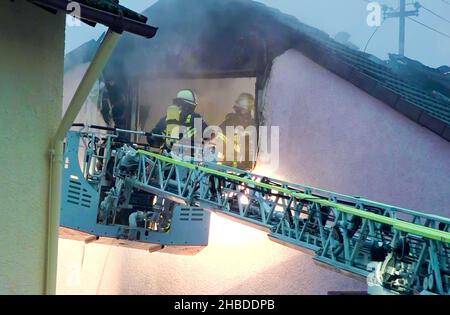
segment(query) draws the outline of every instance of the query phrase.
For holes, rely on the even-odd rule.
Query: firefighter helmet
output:
[[[235,107],[251,112],[254,108],[255,102],[254,96],[248,93],[241,93],[235,103]]]
[[[187,89],[184,89],[179,91],[176,97],[176,99],[183,101],[195,107],[198,105],[198,98],[196,94],[191,90]]]

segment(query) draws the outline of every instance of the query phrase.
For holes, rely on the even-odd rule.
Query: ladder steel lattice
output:
[[[315,253],[315,259],[341,270],[364,276],[370,275],[370,264],[375,261],[382,261],[400,268],[399,273],[407,274],[406,281],[398,281],[394,274],[389,288],[399,292],[424,291],[440,294],[448,294],[450,285],[450,219],[387,205],[360,198],[338,194],[314,188],[285,182],[211,163],[192,163],[138,149],[139,166],[137,174],[126,179],[128,183],[143,190],[158,194],[175,201],[220,212],[269,229],[271,238],[311,250]],[[382,260],[376,257],[384,248],[385,254]],[[387,262],[385,256],[389,247],[391,253]]]

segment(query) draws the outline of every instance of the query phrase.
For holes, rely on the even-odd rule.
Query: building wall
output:
[[[152,253],[140,250],[60,239],[57,294],[249,294],[326,294],[330,291],[364,291],[367,287],[364,280],[356,280],[315,265],[312,256],[270,241],[266,233],[212,214],[209,245],[195,256],[176,255],[156,252]],[[232,109],[233,102],[241,92],[254,92],[255,79],[218,79],[216,80],[166,80],[141,82],[139,101],[141,108],[141,121],[143,129],[151,129],[164,113],[178,89],[189,87],[198,91],[200,98],[198,112],[202,113],[210,124],[220,124],[224,118]]]
[[[263,295],[282,294],[326,294],[330,291],[363,291],[368,288],[364,280],[356,280],[316,265],[311,256],[298,251],[270,241],[266,233],[213,214],[211,218],[211,224],[209,245],[195,256],[177,255],[111,246],[92,243],[88,244],[77,241],[60,239],[60,253],[58,261],[58,294],[124,294],[128,295],[145,294],[183,294],[194,295],[209,294],[218,295],[241,294],[246,295],[259,294]]]
[[[392,109],[294,51],[289,51],[275,61],[264,98],[266,118],[271,125],[280,125],[280,169],[270,171],[259,165],[259,170],[288,180],[422,210],[450,215],[450,144],[434,134],[412,122]],[[58,270],[58,293],[63,294],[325,294],[329,291],[362,291],[368,287],[364,283],[315,265],[311,256],[269,241],[265,233],[212,214],[209,246],[195,256],[185,256],[146,252],[138,250],[66,240],[61,240]],[[142,93],[141,99],[151,99]]]
[[[50,137],[54,133],[61,115],[65,18],[63,14],[54,15],[35,6],[24,0],[0,2],[0,142],[1,151],[0,158],[1,187],[0,192],[0,294],[44,294],[46,253],[49,168],[49,147]]]
[[[450,143],[437,136],[351,84],[311,61],[295,50],[290,50],[275,60],[270,78],[266,88],[264,102],[264,113],[269,125],[280,126],[280,166],[278,170],[272,171],[273,175],[295,182],[351,195],[359,196],[408,208],[450,216]]]

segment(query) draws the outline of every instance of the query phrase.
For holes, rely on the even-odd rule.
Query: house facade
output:
[[[72,112],[76,115],[78,102],[84,103],[83,90],[91,89],[90,80],[98,76],[106,59],[123,31],[130,31],[150,39],[155,35],[156,29],[146,24],[147,18],[109,1],[101,0],[95,2],[82,0],[77,3],[82,20],[92,25],[101,23],[111,28],[103,46],[88,73],[91,77],[80,83],[68,110],[63,113],[63,87],[66,14],[71,12],[69,2],[65,0],[18,0],[14,1],[0,1],[0,143],[3,149],[0,159],[1,170],[0,209],[0,228],[2,235],[0,242],[0,294],[54,294],[56,289],[56,272],[60,202],[59,198],[63,143],[66,127],[73,123]]]
[[[200,93],[199,112],[213,123],[220,122],[220,116],[231,109],[233,99],[242,90],[253,93],[257,99],[256,118],[259,125],[279,126],[280,130],[280,161],[278,169],[269,169],[259,162],[255,172],[325,189],[417,210],[446,216],[450,215],[449,201],[450,147],[450,104],[406,79],[383,61],[335,42],[327,35],[275,10],[251,1],[199,1],[167,0],[152,5],[145,13],[161,27],[160,36],[153,41],[144,44],[131,37],[124,38],[103,74],[105,80],[112,80],[120,87],[116,92],[122,96],[123,112],[128,113],[126,124],[120,127],[149,131],[164,114],[178,88],[192,88]],[[265,233],[255,232],[217,216],[212,216],[210,245],[194,257],[170,256],[92,244],[87,251],[80,245],[68,240],[63,240],[63,250],[73,256],[61,258],[59,286],[61,292],[148,294],[164,293],[217,294],[235,293],[252,294],[321,294],[336,290],[364,290],[368,285],[314,265],[310,257],[268,241]],[[73,77],[75,66],[67,70],[66,75]],[[101,268],[108,271],[104,277],[98,276]],[[76,262],[84,257],[83,269]],[[92,104],[89,112],[94,112],[98,105]],[[106,123],[96,117],[91,122]],[[71,57],[76,59],[76,50]]]
[[[0,294],[41,294],[45,292],[45,287],[48,211],[48,191],[50,178],[49,167],[49,152],[51,140],[61,119],[62,111],[65,27],[65,13],[52,14],[23,0],[13,2],[4,0],[0,4],[0,56],[0,145],[4,150],[0,157],[2,180],[0,195],[1,202],[0,211],[1,215],[0,226],[2,233],[0,244]]]

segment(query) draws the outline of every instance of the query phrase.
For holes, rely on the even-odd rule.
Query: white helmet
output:
[[[195,107],[198,105],[198,98],[196,94],[191,90],[187,89],[184,89],[179,91],[176,97],[176,99],[179,99],[185,102],[190,104]]]
[[[254,108],[255,102],[254,96],[248,93],[242,93],[238,98],[235,103],[235,107],[251,112]]]

